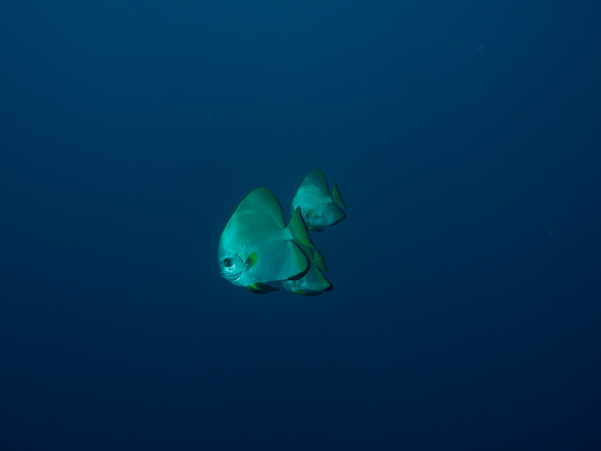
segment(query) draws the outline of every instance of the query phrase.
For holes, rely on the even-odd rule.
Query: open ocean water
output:
[[[75,1],[3,0],[0,6],[0,450],[599,450],[601,445],[601,5],[598,1],[351,0],[347,1]],[[288,217],[291,199],[304,176],[321,167],[331,183],[337,181],[348,208],[345,221],[312,236],[327,259],[333,291],[311,298],[283,291],[257,296],[221,278],[217,263],[217,242],[237,204],[254,188],[266,186],[279,198]]]

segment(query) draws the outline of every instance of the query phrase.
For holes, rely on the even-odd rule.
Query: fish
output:
[[[340,222],[345,219],[346,215],[342,208],[347,209],[337,184],[335,182],[330,193],[328,186],[328,182],[322,169],[315,169],[307,175],[299,187],[292,201],[292,212],[300,206],[302,215],[308,227],[311,231],[322,231],[328,226],[332,226]]]
[[[287,227],[281,204],[272,192],[266,188],[261,187],[253,190],[242,200],[227,223],[220,237],[218,248],[218,262],[221,275],[234,285],[245,287],[253,293],[262,294],[272,291],[280,291],[277,287],[266,284],[269,282],[301,279],[311,268],[310,260],[303,248],[311,250],[314,246],[308,234],[308,230],[299,208],[294,211]]]
[[[333,285],[328,280],[322,272],[327,272],[327,267],[322,253],[315,247],[312,249],[302,245],[301,247],[307,256],[310,256],[310,269],[302,278],[295,280],[282,281],[281,284],[285,289],[300,295],[309,296],[314,296],[322,294],[333,289]]]

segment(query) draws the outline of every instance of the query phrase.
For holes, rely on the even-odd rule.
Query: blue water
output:
[[[597,2],[533,1],[348,1],[290,2],[26,1],[4,0],[0,14],[0,450],[211,449],[256,450],[504,450],[599,449],[601,416],[601,151],[601,4]],[[326,257],[334,290],[313,298],[285,292],[255,295],[219,277],[216,242],[241,198],[262,185],[275,192],[287,213],[295,190],[306,175],[318,166],[339,185],[348,209],[345,221],[313,237]]]

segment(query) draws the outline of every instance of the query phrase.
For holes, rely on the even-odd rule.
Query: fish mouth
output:
[[[229,274],[225,271],[220,271],[221,276],[227,280],[233,282],[239,281],[240,275],[236,276],[235,275]]]

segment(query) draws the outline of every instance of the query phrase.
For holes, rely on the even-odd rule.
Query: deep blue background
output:
[[[599,449],[601,416],[601,87],[601,4],[597,1],[259,1],[2,1],[0,8],[0,449],[414,449]],[[281,292],[258,297],[220,278],[216,261],[218,236],[240,200],[258,185],[270,188],[287,208],[304,175],[318,166],[339,183],[349,209],[346,221],[313,237],[328,259],[334,291],[312,299]]]

